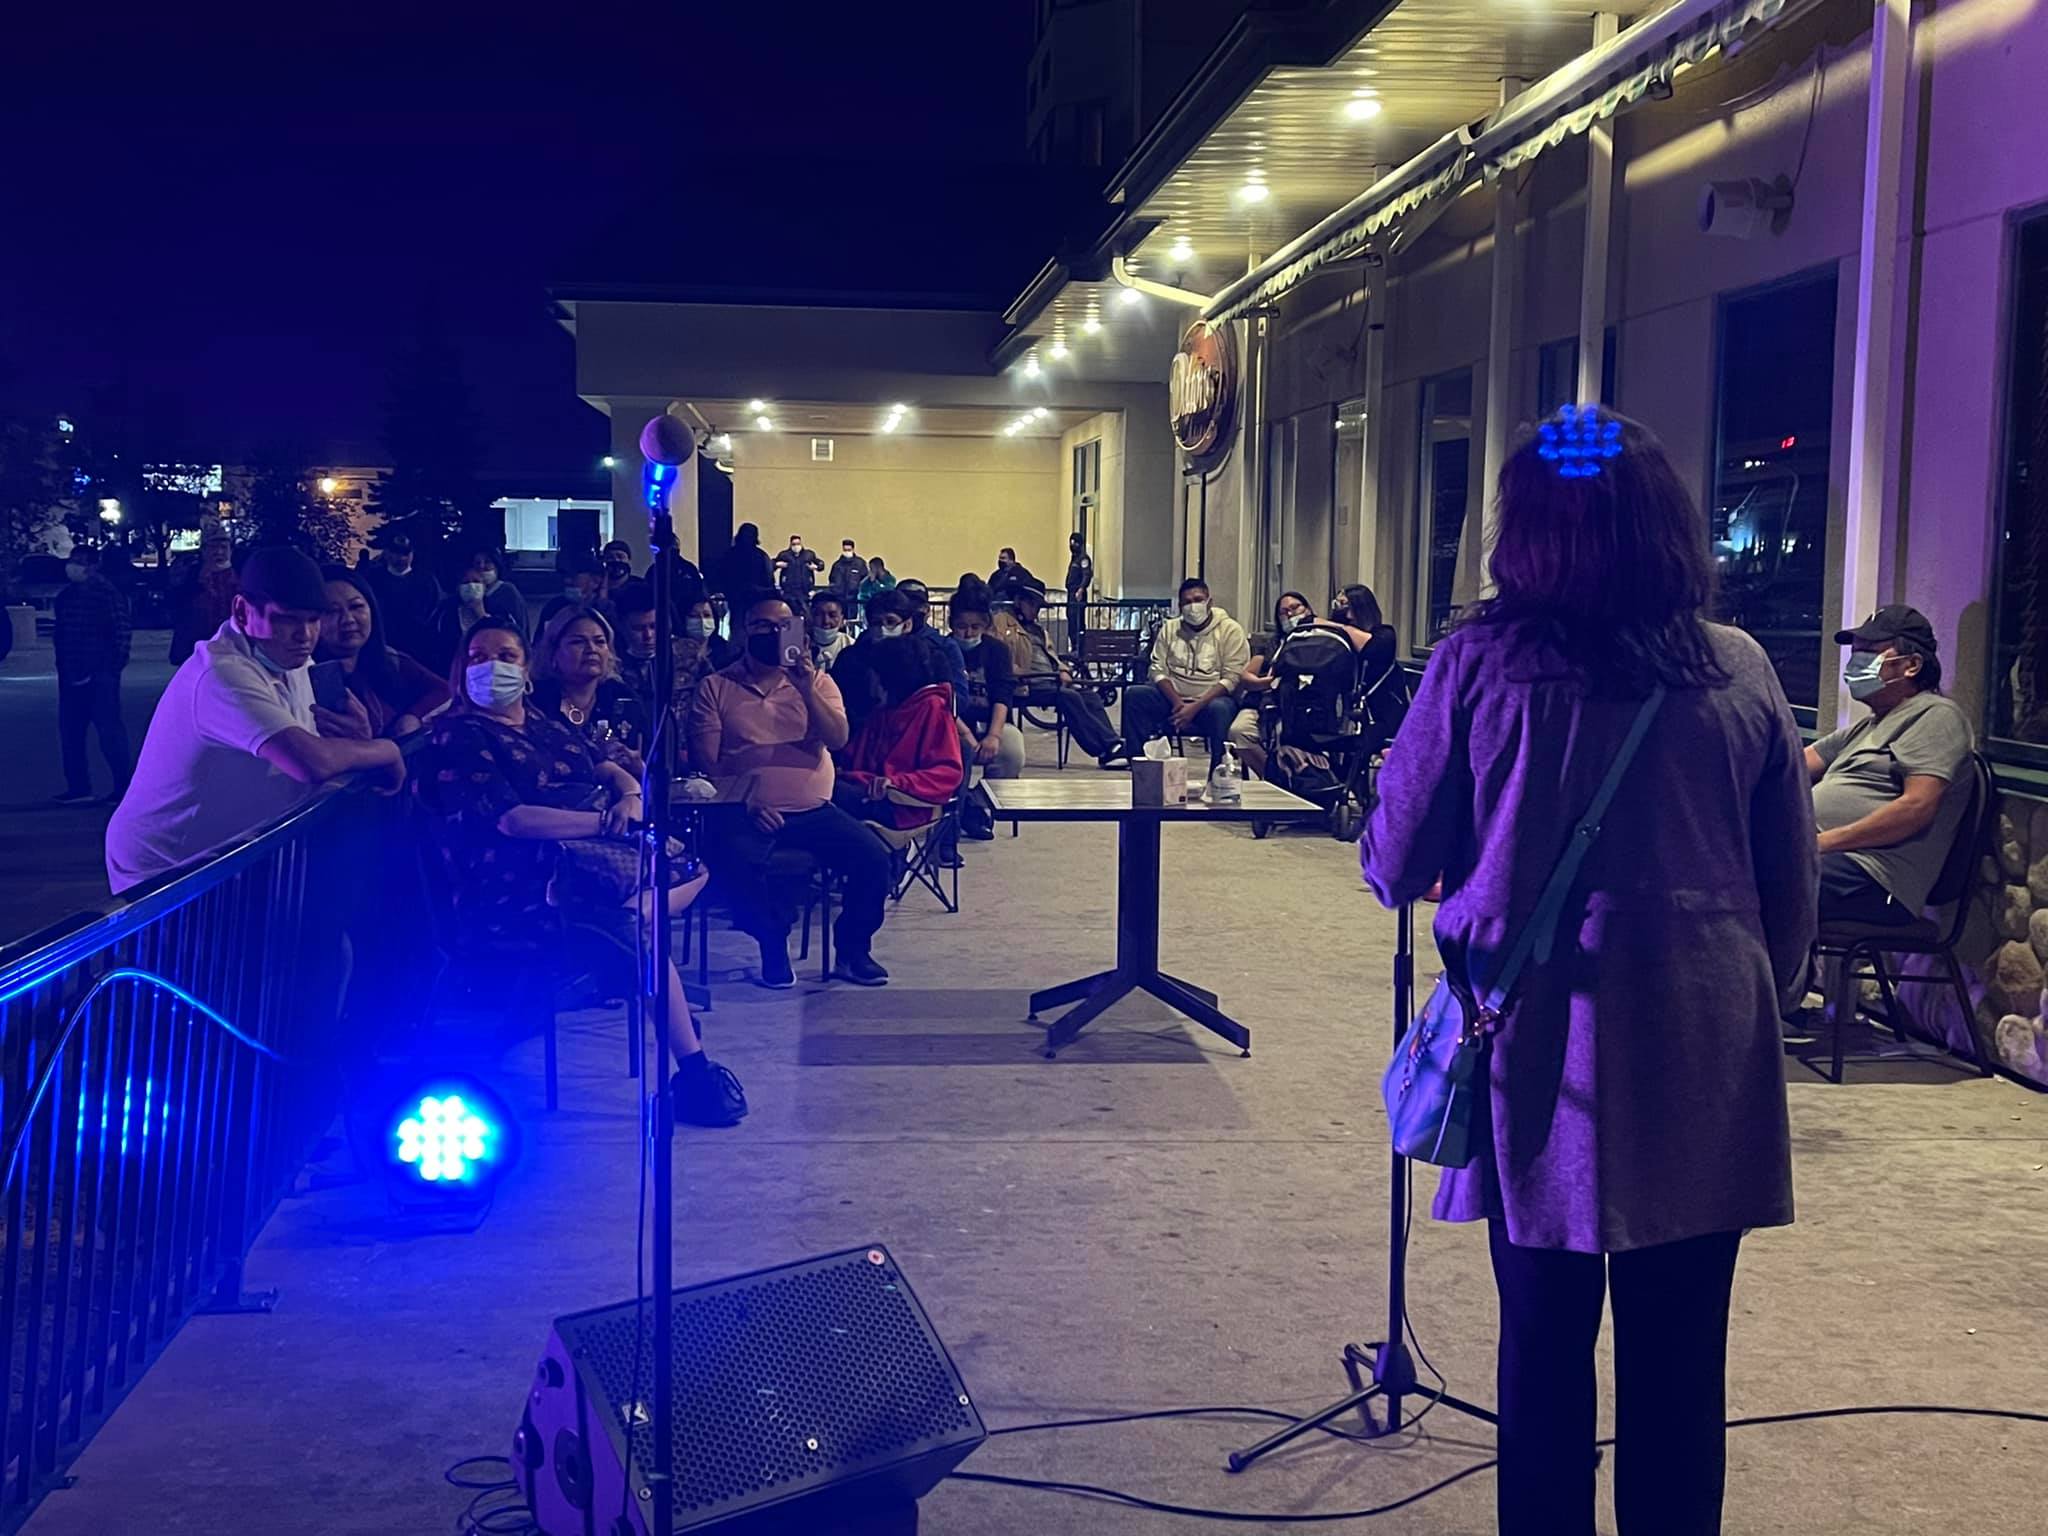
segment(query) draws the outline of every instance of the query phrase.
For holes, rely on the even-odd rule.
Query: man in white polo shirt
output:
[[[130,787],[107,828],[105,850],[110,886],[117,895],[264,825],[307,799],[318,785],[347,773],[364,772],[380,790],[394,794],[404,784],[404,761],[393,741],[372,738],[360,702],[347,695],[348,714],[316,713],[308,669],[327,602],[318,567],[300,551],[276,546],[252,552],[244,563],[229,619],[178,668],[154,711]]]

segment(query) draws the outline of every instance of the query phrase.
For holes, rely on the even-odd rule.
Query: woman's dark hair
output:
[[[968,572],[960,576],[955,589],[955,602],[962,598],[977,598],[987,602],[990,589],[985,579],[976,573]]]
[[[1307,608],[1310,616],[1315,618],[1315,609],[1313,603],[1300,591],[1283,591],[1275,601],[1272,631],[1276,641],[1284,635],[1280,610],[1280,604],[1289,598],[1293,598]]]
[[[868,655],[868,664],[891,707],[901,704],[921,688],[948,680],[936,647],[906,635],[877,641]]]
[[[894,588],[873,594],[868,600],[863,611],[868,624],[878,624],[885,616],[908,620],[912,611],[910,601]]]
[[[1379,626],[1384,620],[1378,599],[1370,587],[1362,584],[1352,584],[1344,587],[1339,595],[1340,602],[1352,626],[1359,629],[1369,631]]]
[[[614,610],[622,627],[631,615],[653,611],[657,606],[652,586],[644,582],[634,581],[621,586],[612,599]]]
[[[960,588],[950,600],[948,612],[949,623],[956,621],[964,614],[978,614],[986,621],[992,621],[993,612],[985,585],[974,588]]]
[[[734,534],[733,543],[740,546],[758,546],[760,537],[758,526],[750,522],[746,522],[739,525]]]
[[[1517,630],[1552,653],[1596,691],[1638,696],[1658,684],[1674,687],[1721,686],[1728,681],[1703,624],[1714,590],[1705,523],[1654,434],[1634,421],[1595,407],[1566,406],[1531,433],[1504,464],[1498,483],[1499,533],[1489,566],[1498,594],[1477,606],[1469,622]]]
[[[397,670],[385,641],[380,607],[372,588],[357,571],[338,565],[326,565],[321,570],[322,581],[346,583],[361,595],[368,606],[371,617],[370,632],[357,657],[355,669],[350,675],[350,684],[359,690],[366,688],[384,697],[397,688]],[[331,659],[319,655],[316,647],[316,659]]]

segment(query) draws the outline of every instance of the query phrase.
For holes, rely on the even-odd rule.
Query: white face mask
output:
[[[884,621],[878,627],[880,635],[884,638],[896,638],[906,633],[908,628],[907,624]]]
[[[503,710],[522,697],[526,689],[526,673],[518,664],[500,660],[471,664],[465,671],[465,686],[468,697],[477,707]]]
[[[1208,622],[1212,608],[1208,601],[1191,601],[1183,604],[1180,611],[1183,622],[1192,627],[1200,627]]]
[[[81,583],[86,580],[90,573],[88,567],[83,564],[75,562],[66,563],[65,572],[68,580],[75,583]]]
[[[485,588],[483,582],[467,581],[457,585],[457,593],[460,600],[466,603],[479,602],[484,596]]]

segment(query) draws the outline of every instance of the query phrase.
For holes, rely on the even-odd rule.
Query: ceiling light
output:
[[[1236,191],[1236,196],[1241,203],[1254,204],[1266,200],[1270,194],[1269,189],[1262,180],[1249,180]]]
[[[1082,324],[1083,333],[1092,335],[1099,333],[1102,329],[1102,322],[1095,315],[1090,315]]]
[[[717,448],[724,453],[730,453],[733,444],[730,433],[720,433],[716,440]]]
[[[908,409],[907,404],[897,403],[891,406],[891,412],[899,416],[906,413]]]
[[[1037,357],[1034,355],[1026,358],[1023,371],[1027,377],[1036,377],[1042,372]]]
[[[1383,103],[1376,98],[1368,96],[1356,96],[1347,103],[1344,109],[1345,116],[1352,121],[1368,121],[1378,116],[1383,108]]]
[[[1063,340],[1055,338],[1049,349],[1049,355],[1056,360],[1064,358],[1069,352]]]
[[[748,412],[758,415],[766,410],[766,402],[758,397],[749,401],[747,407]]]
[[[1169,251],[1169,258],[1177,263],[1185,263],[1192,259],[1193,249],[1186,237],[1182,236],[1176,239]]]
[[[756,415],[755,424],[760,431],[767,432],[774,430],[772,419],[765,415]]]
[[[1142,295],[1137,288],[1127,287],[1120,291],[1118,302],[1127,307],[1131,306],[1141,301]]]
[[[1050,414],[1047,408],[1041,406],[1033,409],[1030,414],[1033,419],[1046,419]]]
[[[884,433],[892,433],[900,423],[900,416],[892,415],[881,424],[880,430]]]

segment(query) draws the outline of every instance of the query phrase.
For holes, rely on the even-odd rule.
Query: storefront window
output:
[[[1543,345],[1539,350],[1537,417],[1546,418],[1564,404],[1576,401],[1579,352],[1578,337],[1572,336]],[[1601,403],[1611,408],[1616,400],[1616,329],[1609,325],[1604,332],[1602,355],[1602,380]]]
[[[1995,642],[1991,649],[1987,734],[2001,743],[2001,755],[2048,764],[2048,214],[2021,223],[2016,233],[2000,540],[1996,547],[1994,582]]]
[[[1418,607],[1415,640],[1419,647],[1434,645],[1456,621],[1455,583],[1468,504],[1472,423],[1472,372],[1469,368],[1426,381],[1423,387],[1420,457],[1417,490]]]
[[[1769,656],[1791,703],[1810,708],[1818,705],[1834,384],[1835,270],[1724,298],[1720,311],[1717,443],[1708,521],[1719,579],[1720,617],[1752,634]]]

